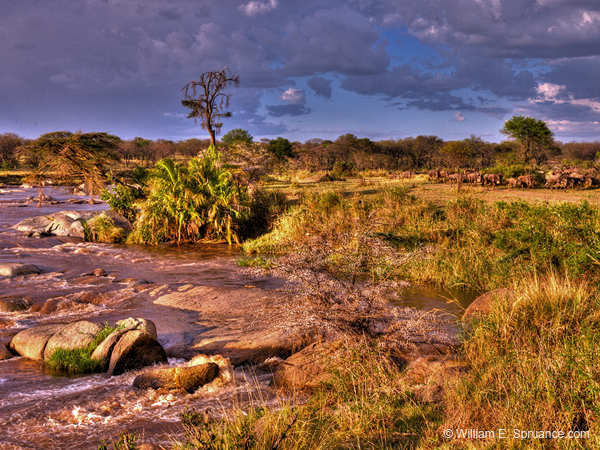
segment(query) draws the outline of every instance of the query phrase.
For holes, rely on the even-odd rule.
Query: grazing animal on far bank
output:
[[[484,186],[488,184],[488,181],[494,188],[495,186],[496,185],[500,185],[502,181],[502,174],[500,173],[491,173],[487,174],[483,174],[483,184]]]
[[[513,178],[508,178],[506,181],[507,184],[509,188],[516,188],[519,186],[519,182],[517,179]]]
[[[528,189],[533,188],[534,188],[534,183],[533,176],[531,175],[522,175],[517,178],[518,182],[523,190],[526,185]]]

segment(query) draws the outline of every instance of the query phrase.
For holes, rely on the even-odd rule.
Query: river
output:
[[[67,210],[108,209],[106,204],[79,203],[87,197],[71,196],[66,188],[49,188],[44,191],[59,203],[38,206],[27,198],[37,196],[37,189],[4,186],[0,191],[0,262],[17,262],[35,265],[43,271],[41,275],[0,280],[0,297],[23,297],[34,306],[27,312],[0,312],[0,340],[7,341],[16,331],[39,324],[87,319],[100,323],[111,322],[131,316],[148,318],[157,324],[159,342],[167,349],[170,366],[185,364],[185,349],[194,335],[201,331],[195,316],[182,311],[167,310],[151,302],[151,292],[165,286],[173,289],[190,284],[198,285],[243,287],[249,284],[266,289],[278,289],[285,281],[275,278],[250,278],[234,263],[239,249],[225,245],[167,245],[152,247],[87,243],[71,238],[28,238],[10,228],[25,218]],[[234,382],[216,391],[202,389],[191,395],[156,391],[139,391],[130,387],[136,372],[110,378],[102,374],[70,377],[46,372],[41,362],[16,357],[0,363],[0,449],[96,449],[102,440],[115,441],[122,430],[136,431],[144,442],[167,445],[180,433],[179,414],[186,405],[201,410],[210,407],[214,411],[248,396],[256,396],[267,402],[277,402],[267,388],[270,378],[268,373],[250,373],[235,369]],[[412,286],[403,292],[402,305],[444,311],[458,316],[474,297],[473,293],[440,291]],[[108,273],[107,277],[85,277],[98,267]]]

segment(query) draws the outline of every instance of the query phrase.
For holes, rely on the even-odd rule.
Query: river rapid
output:
[[[170,366],[183,365],[190,356],[186,351],[194,336],[203,331],[196,315],[154,304],[153,299],[166,289],[175,290],[187,285],[244,287],[250,284],[265,289],[276,289],[283,286],[284,280],[273,278],[250,278],[234,263],[239,249],[225,245],[167,245],[152,247],[87,243],[75,238],[29,238],[10,228],[23,219],[65,210],[108,210],[106,203],[88,204],[85,196],[72,196],[66,188],[51,188],[44,191],[58,203],[46,203],[40,208],[27,197],[38,196],[37,189],[3,186],[0,190],[0,261],[32,264],[42,269],[40,275],[0,279],[0,297],[22,297],[34,306],[27,312],[0,312],[0,342],[6,342],[19,330],[40,324],[86,319],[100,323],[116,321],[128,317],[143,317],[156,322],[159,342],[166,348]],[[141,391],[130,387],[138,371],[108,378],[103,374],[70,377],[45,371],[41,362],[16,357],[0,363],[0,449],[97,449],[102,439],[115,442],[121,430],[135,431],[144,442],[167,446],[182,433],[179,423],[179,413],[187,406],[201,411],[209,407],[216,414],[226,406],[253,398],[274,405],[278,401],[267,387],[271,377],[269,372],[234,370],[232,383],[218,389],[205,387],[190,395],[175,392]],[[401,306],[414,306],[427,309],[439,309],[457,315],[475,298],[473,293],[435,291],[423,288],[407,288]],[[98,267],[108,273],[106,277],[87,276]]]

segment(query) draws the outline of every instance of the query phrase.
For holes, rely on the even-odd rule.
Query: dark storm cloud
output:
[[[307,83],[310,88],[314,91],[316,95],[321,96],[327,99],[331,99],[332,91],[331,80],[327,80],[322,77],[316,76],[310,79],[309,79]]]
[[[259,127],[253,133],[281,132],[282,124],[273,125],[267,118],[310,114],[310,103],[264,106],[260,99],[264,93],[300,85],[302,77],[315,94],[331,100],[334,84],[365,97],[379,97],[407,108],[436,111],[470,111],[496,115],[509,114],[508,102],[553,118],[563,114],[576,123],[596,116],[595,102],[600,101],[600,84],[596,82],[600,66],[600,2],[588,0],[386,0],[256,0],[208,2],[193,0],[55,0],[51,2],[4,1],[0,18],[0,99],[12,110],[0,109],[0,124],[44,123],[48,127],[60,122],[57,111],[97,128],[125,129],[118,111],[135,111],[131,124],[156,132],[165,116],[173,119],[180,110],[181,87],[207,70],[219,70],[226,66],[240,75],[241,85],[232,102],[233,124]],[[382,30],[397,30],[439,55],[436,61],[423,57],[417,62],[393,51],[389,42],[381,36]],[[541,100],[538,92],[542,84],[560,86],[555,97]],[[190,125],[182,121],[181,130]]]

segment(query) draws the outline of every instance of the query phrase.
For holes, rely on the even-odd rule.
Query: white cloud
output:
[[[465,121],[466,119],[463,114],[462,112],[456,112],[454,115],[456,122],[460,122],[458,123]]]
[[[253,16],[259,14],[263,14],[268,12],[274,9],[278,6],[277,0],[269,0],[265,4],[258,1],[251,1],[245,5],[241,5],[239,8],[242,12],[249,16]]]
[[[290,88],[284,92],[280,97],[281,99],[285,101],[289,104],[305,104],[305,92],[300,89]]]

